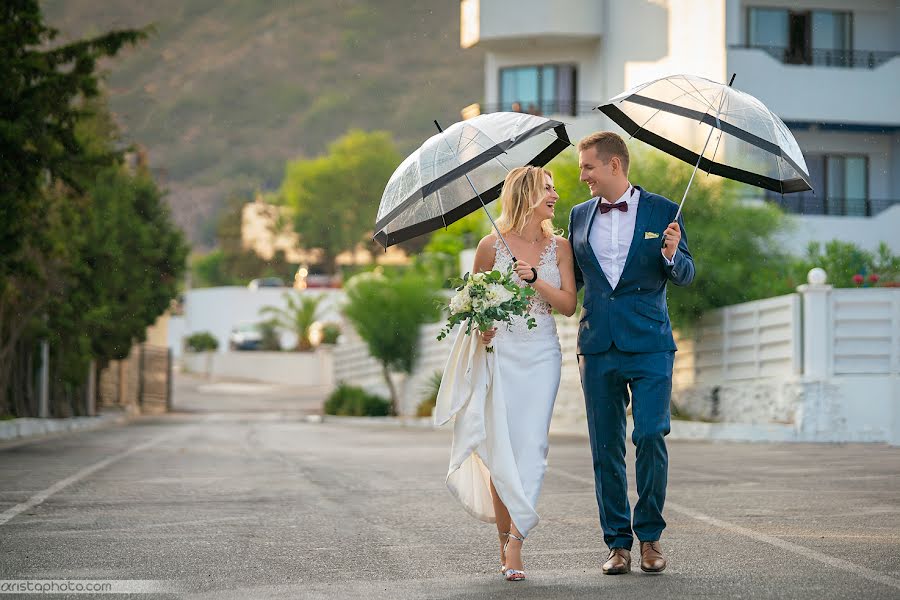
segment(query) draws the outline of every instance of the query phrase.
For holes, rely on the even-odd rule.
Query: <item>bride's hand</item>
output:
[[[493,327],[486,331],[481,333],[480,338],[483,345],[489,345],[494,337],[498,328]]]
[[[515,270],[520,279],[524,281],[530,281],[534,276],[532,269],[532,265],[527,262],[523,260],[518,260],[515,264]]]

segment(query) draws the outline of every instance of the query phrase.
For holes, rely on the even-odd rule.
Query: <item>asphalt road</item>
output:
[[[900,598],[900,449],[877,445],[783,445],[670,442],[670,483],[665,515],[669,524],[662,541],[671,565],[662,575],[646,575],[637,568],[627,576],[603,576],[599,568],[605,557],[591,480],[589,448],[585,438],[553,437],[544,489],[538,509],[543,519],[525,544],[527,582],[505,583],[497,573],[495,528],[470,518],[443,487],[450,442],[449,432],[391,426],[363,426],[342,421],[307,422],[305,415],[319,409],[321,391],[229,382],[208,383],[181,377],[176,390],[176,414],[138,420],[129,425],[0,447],[0,579],[149,579],[173,593],[131,597],[211,598],[597,598]]]

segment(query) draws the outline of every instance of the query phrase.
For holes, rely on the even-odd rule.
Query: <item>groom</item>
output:
[[[666,286],[669,281],[681,286],[691,284],[695,272],[681,218],[674,220],[679,206],[667,199],[630,184],[628,177],[629,152],[621,136],[611,132],[599,132],[578,143],[580,179],[588,184],[593,198],[572,208],[568,231],[575,258],[575,276],[578,289],[585,287],[577,350],[586,407],[600,520],[610,556],[602,568],[604,574],[627,574],[631,568],[631,550],[634,534],[640,542],[642,571],[661,572],[667,566],[659,542],[665,523],[662,513],[666,490],[668,458],[664,436],[670,432],[669,408],[675,345],[667,310]],[[632,520],[626,481],[626,409],[630,395],[632,406],[638,499]]]

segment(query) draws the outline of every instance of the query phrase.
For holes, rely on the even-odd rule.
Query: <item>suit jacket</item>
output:
[[[577,354],[594,354],[607,351],[613,344],[620,350],[628,352],[655,352],[676,350],[667,308],[666,287],[669,280],[680,286],[691,284],[695,271],[682,216],[678,220],[682,236],[672,267],[667,264],[661,252],[661,235],[677,214],[678,205],[668,199],[635,186],[640,192],[633,238],[621,277],[615,289],[611,287],[589,242],[589,232],[598,213],[598,197],[575,206],[570,213],[569,239],[573,249],[577,289],[585,288],[583,310],[580,318]],[[659,237],[645,238],[647,232],[659,234]]]

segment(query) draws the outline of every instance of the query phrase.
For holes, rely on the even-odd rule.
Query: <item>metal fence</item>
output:
[[[780,46],[756,45],[733,45],[732,48],[749,48],[763,51],[784,64],[803,64],[814,66],[873,69],[889,61],[900,54],[900,52],[891,50],[887,51],[843,49],[822,49],[816,48],[808,49]]]
[[[133,413],[145,413],[154,414],[170,411],[172,404],[172,368],[173,362],[171,349],[147,344],[136,344],[132,348],[127,358],[119,361],[113,361],[101,372],[98,393],[98,406],[117,407]]]

